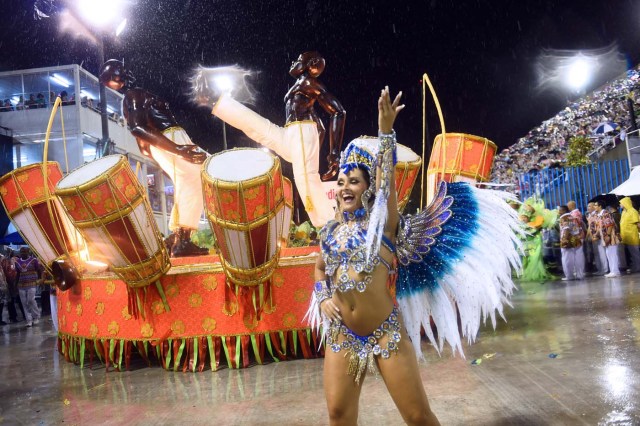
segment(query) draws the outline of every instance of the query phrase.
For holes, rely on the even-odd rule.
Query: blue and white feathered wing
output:
[[[434,199],[428,207],[416,216],[403,216],[397,242],[397,252],[399,264],[399,274],[396,286],[396,296],[409,335],[420,359],[422,355],[420,347],[420,332],[421,326],[440,354],[446,340],[451,346],[454,354],[458,351],[464,356],[458,327],[457,312],[460,316],[462,332],[470,344],[474,341],[480,326],[489,317],[495,329],[497,312],[502,318],[504,304],[510,305],[509,299],[515,287],[511,277],[512,270],[521,271],[520,250],[521,243],[518,235],[522,232],[517,213],[505,202],[513,197],[507,192],[478,189],[466,183],[446,183],[442,182]],[[430,320],[436,325],[437,339],[432,331]]]

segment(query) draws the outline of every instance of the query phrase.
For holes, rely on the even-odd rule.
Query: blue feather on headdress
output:
[[[341,153],[340,170],[346,174],[352,170],[359,167],[363,167],[372,175],[372,169],[374,168],[376,152],[374,152],[375,148],[371,145],[360,142],[360,139],[356,139],[349,143],[345,150]]]

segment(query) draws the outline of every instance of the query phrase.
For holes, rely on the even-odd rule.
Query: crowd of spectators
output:
[[[597,276],[616,277],[626,273],[640,273],[640,217],[637,209],[640,201],[637,197],[626,197],[619,201],[612,197],[603,197],[588,203],[587,210],[584,214],[577,209],[575,201],[569,201],[566,206],[558,206],[559,219],[554,228],[548,229],[545,237],[545,251],[559,245],[561,252],[561,260],[553,249],[545,254],[545,261],[549,265],[555,264],[561,265],[565,276],[562,280],[582,279],[587,272]],[[572,226],[575,219],[577,227]]]
[[[24,322],[25,327],[31,327],[38,324],[42,315],[49,315],[55,304],[50,296],[55,294],[55,288],[52,288],[52,281],[45,278],[50,277],[45,271],[28,246],[22,246],[17,252],[8,247],[0,249],[0,326],[15,323]],[[5,306],[7,310],[7,321],[4,321],[3,311]]]
[[[15,111],[34,109],[45,108],[49,106],[52,106],[56,98],[56,94],[53,92],[49,92],[49,100],[47,101],[43,93],[29,94],[29,99],[25,101],[24,96],[22,95],[17,96],[17,99],[5,99],[0,102],[0,112]],[[70,98],[66,90],[58,93],[62,100],[62,105],[71,105],[75,104],[75,93]]]
[[[512,185],[511,190],[519,193],[518,178],[521,174],[550,167],[563,167],[564,165],[570,139],[575,136],[584,136],[592,138],[596,148],[593,153],[596,158],[626,136],[625,130],[631,126],[631,122],[627,100],[634,90],[640,87],[640,72],[637,68],[629,71],[624,77],[615,80],[571,104],[554,116],[533,129],[511,146],[502,150],[495,160],[491,181],[497,183]],[[593,134],[594,129],[602,122],[614,122],[620,125],[621,130],[614,133],[598,135]],[[640,101],[632,98],[637,112],[640,107],[636,102]]]
[[[46,108],[53,105],[57,97],[54,92],[50,92],[48,103],[42,93],[30,94],[29,98],[26,102],[23,95],[18,96],[16,100],[8,99],[0,100],[0,112],[17,111],[42,108]],[[86,95],[81,98],[81,106],[92,110],[99,113],[101,112],[99,103]],[[58,94],[61,98],[61,105],[76,105],[75,93],[70,96],[67,91],[63,91]],[[109,119],[118,123],[124,126],[124,120],[117,112],[107,114]]]
[[[538,252],[529,246],[524,259],[524,279],[530,281],[541,281],[555,279],[554,275],[563,274],[562,281],[579,280],[587,275],[611,277],[618,277],[627,273],[640,273],[640,215],[637,210],[640,205],[640,196],[623,197],[620,201],[614,195],[601,195],[589,200],[585,211],[581,211],[573,199],[553,210],[544,209],[544,204],[533,200],[527,200],[522,207],[516,202],[510,204],[518,210],[528,232],[527,241],[534,241],[539,229],[542,236],[542,260],[538,256]],[[539,262],[538,268],[530,268],[538,274],[527,274],[528,264]]]

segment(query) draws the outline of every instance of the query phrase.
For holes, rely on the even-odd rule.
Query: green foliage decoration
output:
[[[201,247],[207,247],[210,251],[215,248],[215,237],[210,228],[205,228],[192,233],[191,237],[191,241],[195,244]]]
[[[588,153],[593,150],[593,143],[587,136],[574,136],[569,141],[569,146],[566,158],[566,166],[571,167],[581,166],[589,164],[591,162],[588,157]]]
[[[290,236],[288,244],[291,247],[303,247],[317,244],[318,230],[314,227],[313,227],[309,221],[307,221],[297,226],[293,223],[290,229]]]

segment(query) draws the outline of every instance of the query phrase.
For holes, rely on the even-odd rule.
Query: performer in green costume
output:
[[[555,224],[557,219],[557,211],[552,211],[545,208],[544,201],[532,198],[528,198],[519,208],[519,215],[527,234],[524,244],[525,255],[523,259],[523,271],[520,280],[524,282],[553,280],[558,278],[548,271],[543,261],[543,244],[542,229],[552,228]]]

